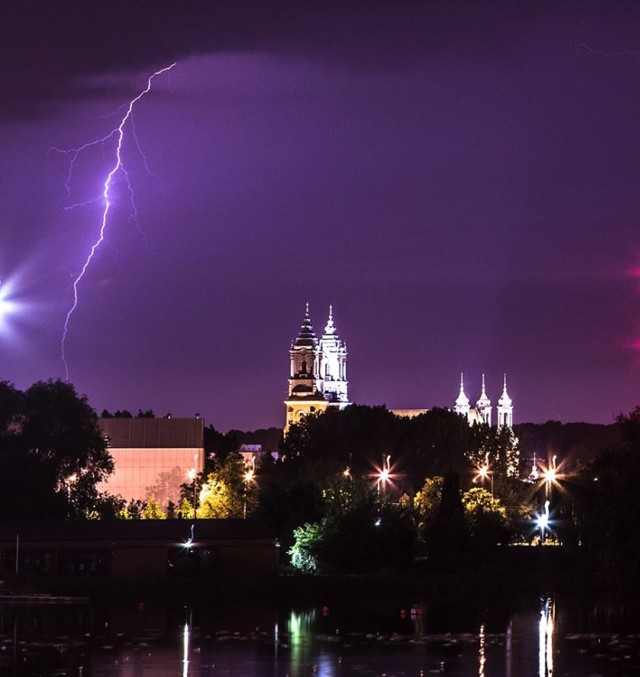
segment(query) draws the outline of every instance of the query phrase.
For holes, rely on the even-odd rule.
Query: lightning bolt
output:
[[[153,79],[171,70],[177,63],[172,64],[153,73],[148,78],[146,87],[124,107],[124,113],[118,125],[102,138],[91,141],[77,148],[62,150],[55,148],[51,150],[71,155],[71,159],[65,187],[69,196],[71,178],[75,161],[82,152],[94,146],[103,145],[112,138],[116,138],[116,144],[114,162],[104,181],[100,199],[103,203],[103,207],[98,236],[92,245],[85,259],[80,271],[73,281],[73,303],[66,314],[61,341],[61,357],[65,370],[65,379],[69,381],[69,368],[66,353],[66,345],[71,317],[78,306],[79,298],[79,286],[91,264],[94,257],[104,241],[111,204],[110,198],[114,177],[121,172],[124,176],[134,216],[137,212],[133,198],[133,192],[129,174],[123,162],[122,155],[123,144],[125,137],[125,128],[129,122],[136,145],[140,151],[132,116],[135,105],[151,90]],[[82,205],[76,204],[69,208]]]

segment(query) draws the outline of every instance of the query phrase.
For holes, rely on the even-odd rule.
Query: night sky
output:
[[[198,413],[220,430],[283,426],[291,339],[298,333],[307,300],[316,332],[321,334],[331,303],[338,333],[347,343],[351,401],[395,408],[453,406],[463,370],[468,397],[478,399],[483,371],[494,406],[506,371],[517,422],[570,421],[607,422],[640,403],[640,9],[636,3],[593,2],[240,2],[40,2],[4,1],[0,10],[0,276],[5,312],[0,324],[0,377],[23,389],[39,380],[66,376],[60,350],[64,321],[73,301],[73,283],[101,229],[103,183],[114,164],[114,138],[86,149],[69,174],[71,154],[59,153],[105,136],[116,127],[152,72],[177,62],[135,106],[121,152],[135,195],[135,218],[122,172],[115,175],[104,241],[81,282],[65,345],[70,380],[95,409],[153,409],[157,415],[191,416]]]

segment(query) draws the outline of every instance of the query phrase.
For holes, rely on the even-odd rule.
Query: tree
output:
[[[465,451],[470,447],[470,428],[464,417],[446,409],[436,407],[416,417],[399,419],[399,434],[403,434],[398,445],[397,455],[404,458],[404,465],[415,480],[430,476],[443,475],[450,472],[461,474],[467,471],[469,464]]]
[[[21,414],[21,406],[23,394],[14,387],[11,383],[5,382],[0,382],[0,439],[6,440],[8,436],[15,436],[19,426]]]
[[[421,490],[417,492],[414,498],[414,507],[417,513],[420,528],[432,520],[437,513],[442,499],[442,488],[444,479],[441,475],[426,479]]]
[[[363,573],[407,566],[412,561],[415,533],[410,519],[406,512],[391,504],[364,480],[346,480],[341,478],[333,481],[324,493],[325,515],[319,522],[306,524],[293,530],[295,541],[289,552],[294,568],[309,573]]]
[[[237,453],[228,454],[225,459],[215,459],[213,471],[209,473],[201,488],[197,516],[203,518],[241,518],[250,515],[257,508],[258,496],[256,481],[248,477],[243,458]]]
[[[166,515],[161,509],[159,504],[155,498],[151,498],[146,504],[142,510],[141,515],[141,519],[166,519]]]
[[[507,513],[502,503],[484,488],[474,487],[463,494],[462,500],[470,536],[475,546],[485,548],[493,546],[508,539],[507,522]]]
[[[428,554],[428,562],[433,569],[444,571],[453,571],[467,564],[470,551],[470,540],[461,497],[458,474],[449,471],[444,477],[442,485],[441,499],[436,513],[431,521],[426,524],[423,532]]]
[[[178,519],[192,519],[194,516],[194,510],[192,505],[186,497],[182,497],[179,503],[177,510],[177,515]]]
[[[611,569],[631,579],[635,579],[640,573],[640,532],[637,527],[640,522],[640,503],[638,499],[640,492],[640,407],[636,407],[627,415],[619,415],[616,420],[620,430],[620,442],[612,448],[601,453],[583,472],[579,482],[572,488],[577,498],[576,507],[580,539],[585,547],[603,567]]]
[[[4,407],[4,415],[0,410],[3,442],[0,457],[0,517],[41,518],[89,517],[94,514],[100,503],[97,486],[113,469],[113,463],[97,423],[97,416],[84,397],[79,397],[71,384],[59,380],[36,383],[23,394],[5,384],[0,389],[0,407]]]
[[[306,416],[298,423],[291,426],[283,445],[285,464],[294,468],[297,475],[308,474],[311,467],[317,479],[340,471],[349,466],[354,476],[363,476],[371,472],[383,457],[390,455],[405,479],[416,488],[425,476],[442,475],[451,469],[461,474],[469,468],[469,462],[465,454],[470,445],[470,429],[464,418],[446,409],[436,408],[413,418],[398,417],[384,407],[352,405],[344,409],[330,408],[322,414]]]
[[[315,574],[318,570],[318,564],[316,551],[317,545],[323,537],[323,525],[320,523],[307,523],[294,529],[294,543],[288,552],[293,568],[301,573],[310,574]]]
[[[519,477],[520,471],[520,457],[518,441],[513,432],[508,426],[491,427],[483,423],[476,423],[470,427],[472,442],[467,455],[473,467],[477,468],[487,465],[496,479],[504,477],[515,478]]]

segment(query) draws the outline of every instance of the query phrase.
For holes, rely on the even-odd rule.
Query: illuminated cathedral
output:
[[[475,422],[484,423],[490,426],[492,425],[492,404],[486,393],[485,384],[485,377],[482,373],[482,387],[480,396],[476,403],[475,408],[471,408],[469,399],[465,393],[463,374],[461,374],[460,387],[460,391],[454,405],[454,411],[459,414],[464,415],[471,425]],[[504,374],[503,391],[497,403],[497,425],[512,428],[513,424],[513,402],[507,391],[506,374]]]
[[[348,385],[346,374],[347,349],[336,333],[331,305],[329,309],[328,320],[321,337],[317,338],[314,332],[307,303],[301,328],[297,337],[292,341],[290,349],[290,374],[288,384],[288,396],[285,401],[286,411],[285,435],[293,423],[297,422],[305,415],[324,411],[330,407],[344,408],[349,404],[347,391]]]
[[[290,371],[288,383],[288,396],[285,402],[286,411],[285,436],[291,426],[307,415],[325,411],[330,407],[344,408],[350,404],[348,397],[348,383],[346,375],[347,347],[336,332],[331,305],[324,332],[319,339],[315,334],[309,313],[309,305],[306,304],[304,317],[299,333],[290,346]],[[483,373],[481,393],[473,408],[464,390],[464,379],[461,373],[459,394],[452,409],[467,419],[470,425],[481,423],[492,426],[492,404],[486,392],[485,377]],[[502,393],[497,402],[496,413],[496,426],[513,427],[513,402],[507,391],[506,373]],[[425,413],[429,409],[390,409],[395,415],[410,417]]]

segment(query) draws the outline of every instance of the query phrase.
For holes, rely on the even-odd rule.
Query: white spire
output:
[[[480,397],[476,403],[476,408],[482,421],[488,425],[491,425],[491,402],[486,394],[485,385],[485,375],[482,373],[482,391]]]
[[[512,405],[512,401],[510,397],[507,392],[506,374],[504,374],[504,378],[503,391],[501,396],[498,402],[498,406],[506,407]]]
[[[459,408],[464,407],[469,408],[469,400],[464,391],[463,373],[461,373],[460,386],[460,391],[455,403],[456,407],[456,412]]]
[[[498,426],[506,426],[510,428],[513,426],[513,402],[507,392],[506,375],[505,373],[504,376],[503,392],[498,402],[497,406]]]
[[[335,333],[335,328],[333,320],[332,309],[332,305],[330,305],[329,308],[329,315],[327,323],[325,327],[325,335],[331,335]]]

